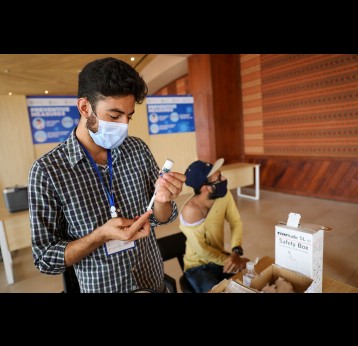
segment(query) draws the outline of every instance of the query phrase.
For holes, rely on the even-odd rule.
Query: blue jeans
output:
[[[218,265],[213,263],[210,263],[203,265],[186,270],[184,274],[192,286],[196,293],[205,293],[209,291],[213,286],[217,284],[224,279],[230,278],[234,274],[223,273],[223,266]]]

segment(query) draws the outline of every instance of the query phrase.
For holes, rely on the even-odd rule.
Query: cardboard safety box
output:
[[[304,293],[322,293],[323,271],[323,256],[324,232],[332,229],[321,225],[304,223],[300,223],[301,215],[296,213],[290,213],[288,219],[287,223],[281,222],[275,226],[275,264],[273,264],[261,272],[259,276],[253,279],[251,283],[251,287],[244,286],[242,282],[225,280],[212,288],[211,293],[229,292],[236,293],[259,292],[268,283],[273,284],[279,276],[291,283],[295,292]]]
[[[301,217],[300,214],[290,213],[287,224],[282,223],[275,226],[275,264],[280,266],[303,274],[313,279],[313,291],[317,293],[322,293],[323,255],[324,232],[331,229],[320,225],[298,223]]]

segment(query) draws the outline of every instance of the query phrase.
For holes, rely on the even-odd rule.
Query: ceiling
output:
[[[156,57],[156,55],[150,54],[65,54],[0,54],[0,95],[9,95],[10,92],[13,95],[24,95],[28,96],[39,95],[45,95],[45,90],[47,90],[49,95],[77,95],[78,72],[88,63],[93,60],[110,56],[126,61],[140,73],[146,65]],[[131,61],[131,57],[134,57],[135,61]]]

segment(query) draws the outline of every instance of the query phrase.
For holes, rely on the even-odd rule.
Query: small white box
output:
[[[275,226],[275,263],[280,266],[303,274],[313,279],[314,280],[312,288],[315,293],[322,293],[323,256],[324,231],[329,229],[327,227],[311,224],[301,224],[297,227],[280,224]]]

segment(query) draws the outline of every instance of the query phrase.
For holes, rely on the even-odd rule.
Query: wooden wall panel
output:
[[[261,164],[260,171],[260,188],[270,190],[286,193],[336,200],[345,202],[358,203],[358,159],[342,158],[332,158],[328,157],[322,158],[313,158],[283,157],[247,156],[245,160],[247,162]]]
[[[243,121],[242,119],[244,141],[244,150],[245,154],[262,154],[264,151],[264,137],[262,100],[261,65],[260,54],[240,54],[241,74],[242,104]]]
[[[244,123],[245,154],[250,155],[262,154],[267,155],[283,155],[339,157],[358,157],[358,86],[358,55],[354,54],[244,54],[240,55],[241,66],[242,92]]]
[[[227,163],[232,163],[243,159],[244,155],[242,129],[242,114],[240,80],[240,66],[239,55],[225,54],[216,54],[212,55],[202,54],[193,54],[188,59],[188,64],[190,89],[194,98],[195,125],[197,138],[197,151],[199,159],[210,162],[214,162],[218,157],[224,157]]]
[[[358,174],[357,170],[358,144],[358,54],[242,54],[240,58],[241,64],[242,92],[244,123],[245,162],[261,162],[261,187],[277,191],[357,203],[358,196]]]
[[[190,89],[194,98],[194,110],[197,150],[197,154],[199,159],[210,162],[215,160],[217,158],[216,151],[216,145],[215,141],[216,133],[214,118],[213,92],[212,87],[213,80],[212,80],[210,55],[206,54],[196,54],[190,56],[188,59],[188,65]]]
[[[191,94],[189,82],[189,78],[188,74],[185,75],[171,82],[154,93],[152,94],[157,96],[166,95],[186,95]]]
[[[211,57],[211,66],[212,82],[214,115],[215,137],[210,138],[216,142],[216,157],[213,158],[225,157],[225,163],[228,164],[240,161],[244,158],[244,147],[242,117],[240,66],[239,55],[233,54],[223,55],[225,54],[213,54]]]
[[[358,55],[352,54],[292,54],[286,55],[264,54],[260,56],[261,64],[262,102],[263,107],[264,131],[264,155],[283,155],[339,157],[358,157]]]

